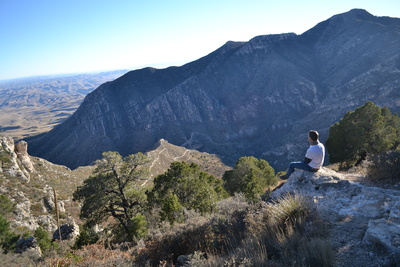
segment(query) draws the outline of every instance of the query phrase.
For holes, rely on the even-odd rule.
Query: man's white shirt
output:
[[[325,148],[323,144],[319,142],[315,145],[310,145],[309,149],[307,151],[305,157],[311,159],[311,162],[308,163],[309,166],[313,168],[321,168],[324,162],[325,152]]]

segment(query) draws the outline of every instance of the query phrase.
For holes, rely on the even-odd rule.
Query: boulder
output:
[[[42,256],[42,253],[40,248],[37,242],[36,238],[31,236],[32,237],[24,238],[20,239],[17,243],[15,252],[23,254],[29,257],[37,260],[38,259]]]
[[[367,231],[366,231],[363,239],[363,243],[369,245],[373,246],[377,248],[386,250],[386,251],[391,253],[396,252],[400,252],[400,226],[398,223],[388,220],[384,218],[378,219],[369,221]]]
[[[53,234],[53,239],[60,239],[60,233],[61,230],[61,234],[62,240],[74,240],[79,234],[79,226],[74,222],[69,222],[71,223],[64,224],[60,226],[60,230],[58,229],[55,230]]]
[[[28,143],[24,141],[19,141],[19,142],[15,144],[15,152],[17,156],[18,159],[20,160],[23,167],[28,173],[30,173],[34,171],[34,168],[30,158],[27,151],[28,151]]]

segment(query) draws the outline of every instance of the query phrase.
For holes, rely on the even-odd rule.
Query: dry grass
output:
[[[54,258],[48,258],[44,261],[39,264],[42,266],[62,267],[67,266],[87,267],[108,266],[131,266],[134,259],[129,251],[113,250],[104,248],[104,245],[97,244],[93,245],[86,246],[79,250],[74,251],[73,253],[69,253],[65,256],[61,258],[58,257]]]
[[[252,204],[247,203],[241,195],[219,202],[220,211],[206,217],[193,213],[187,223],[172,226],[165,224],[153,230],[149,238],[145,241],[139,241],[137,246],[123,250],[119,249],[106,249],[100,244],[88,246],[62,257],[55,257],[44,260],[43,264],[47,266],[175,266],[178,261],[186,266],[330,266],[334,266],[334,254],[329,242],[326,238],[327,231],[323,224],[316,215],[310,201],[298,195],[287,195],[272,203],[267,204],[263,202]]]
[[[369,157],[370,163],[367,168],[367,176],[368,180],[374,183],[382,183],[399,184],[400,180],[400,150],[396,151],[388,151],[383,153],[379,155],[374,155]]]
[[[167,265],[183,259],[187,266],[334,266],[334,254],[329,242],[326,238],[326,229],[315,214],[311,203],[305,198],[296,194],[282,197],[277,201],[266,205],[261,202],[256,205],[251,205],[240,201],[240,195],[233,199],[223,201],[223,211],[208,218],[193,220],[191,224],[182,225],[150,243],[138,258],[142,257],[141,264],[147,262],[154,266],[161,262]]]

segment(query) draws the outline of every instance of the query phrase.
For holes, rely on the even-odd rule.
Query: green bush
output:
[[[331,163],[341,162],[346,167],[351,167],[367,157],[367,155],[379,153],[396,148],[400,142],[400,118],[395,114],[393,115],[387,107],[381,108],[371,102],[368,102],[354,111],[347,112],[341,120],[330,127],[329,137],[326,142],[327,151],[328,151]]]
[[[148,230],[146,218],[145,216],[139,213],[139,214],[136,215],[131,221],[130,227],[135,234],[134,237],[138,238],[142,238],[146,236],[147,236]]]
[[[7,253],[11,251],[14,251],[16,247],[16,244],[20,236],[16,234],[12,231],[11,230],[10,225],[7,219],[0,215],[0,244],[3,249],[4,253]]]
[[[202,214],[209,213],[215,211],[216,202],[229,196],[222,185],[222,181],[214,176],[201,170],[200,166],[194,163],[190,164],[183,162],[172,162],[170,167],[165,173],[158,176],[154,179],[154,186],[152,190],[147,193],[149,201],[152,207],[161,206],[161,218],[168,220],[172,223],[176,219],[180,222],[182,208],[189,210],[193,210]]]
[[[49,233],[41,227],[40,226],[35,230],[34,234],[34,238],[35,237],[42,252],[46,252],[57,248],[57,244],[53,242],[49,236]]]
[[[247,199],[254,201],[261,195],[265,192],[265,190],[268,186],[272,186],[276,184],[277,180],[274,169],[270,166],[268,162],[264,160],[259,160],[254,157],[241,157],[237,162],[234,169],[226,172],[223,176],[224,186],[227,191],[232,195],[237,192],[243,193]]]
[[[74,245],[74,249],[79,249],[87,245],[94,244],[99,240],[99,236],[93,229],[93,228],[86,225],[85,225],[81,227],[80,226],[80,231],[79,235],[76,240]]]
[[[161,208],[160,216],[162,221],[163,221],[167,220],[171,225],[175,222],[183,222],[184,220],[184,212],[183,207],[180,203],[178,198],[176,194],[171,193],[171,194],[167,196]]]
[[[369,158],[371,162],[367,169],[367,176],[369,180],[374,181],[386,181],[396,183],[400,182],[400,149],[395,151],[389,151],[379,154],[373,155]]]

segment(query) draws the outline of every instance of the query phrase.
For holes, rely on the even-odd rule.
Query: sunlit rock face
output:
[[[148,68],[132,71],[112,82],[105,83],[89,94],[76,112],[67,120],[46,134],[28,140],[30,149],[29,153],[72,168],[90,164],[105,151],[118,151],[124,155],[146,151],[162,138],[173,144],[220,155],[225,163],[231,165],[242,156],[253,156],[266,159],[277,170],[285,169],[289,160],[302,159],[307,145],[307,130],[314,129],[320,132],[322,141],[326,141],[329,127],[343,116],[347,111],[352,110],[368,101],[372,101],[381,106],[387,106],[394,112],[400,111],[400,19],[374,16],[363,10],[356,9],[330,18],[301,35],[287,34],[258,36],[247,42],[229,42],[212,53],[198,60],[182,66],[163,69]]]
[[[0,155],[1,157],[0,172],[12,177],[19,179],[26,182],[30,182],[30,173],[35,171],[32,163],[30,157],[27,152],[27,148],[28,144],[24,141],[21,141],[15,144],[13,138],[5,136],[0,136]]]

